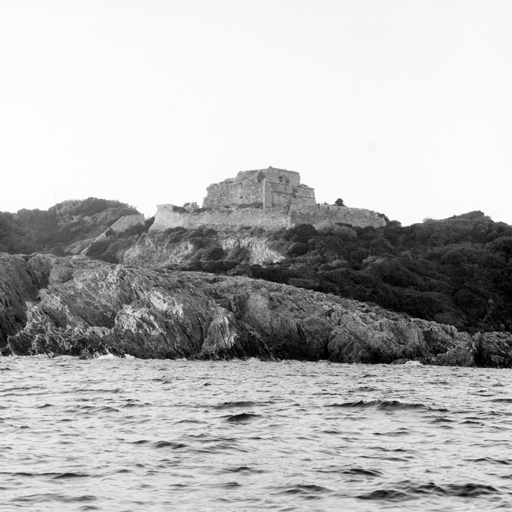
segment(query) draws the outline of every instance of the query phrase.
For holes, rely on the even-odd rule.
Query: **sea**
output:
[[[239,360],[223,361],[154,360],[108,358],[88,360],[66,357],[0,357],[0,511],[264,511],[476,511],[512,509],[512,370],[413,365],[353,365],[319,362]]]

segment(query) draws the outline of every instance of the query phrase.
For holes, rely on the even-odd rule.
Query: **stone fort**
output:
[[[295,205],[316,205],[314,189],[300,183],[300,173],[293,171],[269,167],[268,169],[247,171],[240,171],[237,176],[209,186],[207,190],[207,195],[203,202],[203,208],[218,208],[248,205],[265,208]]]
[[[158,205],[154,223],[151,227],[150,231],[160,231],[176,227],[195,228],[201,226],[216,228],[244,226],[261,227],[270,230],[293,227],[302,224],[311,224],[317,228],[338,223],[361,227],[380,227],[386,224],[384,216],[370,210],[332,205],[316,204],[314,189],[300,182],[300,174],[295,171],[270,167],[260,170],[240,171],[237,176],[209,186],[201,209],[193,203],[180,207],[168,204]]]

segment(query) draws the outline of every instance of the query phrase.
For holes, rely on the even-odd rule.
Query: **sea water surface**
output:
[[[385,510],[480,511],[512,508],[512,371],[504,370],[446,367],[332,364],[327,362],[261,362],[256,360],[220,362],[119,359],[83,360],[65,357],[0,357],[0,510],[155,511],[178,510],[202,511],[251,510],[294,511],[374,511]]]

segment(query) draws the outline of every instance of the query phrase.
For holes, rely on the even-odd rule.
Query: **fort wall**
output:
[[[371,210],[365,209],[345,207],[341,207],[334,205],[316,205],[312,206],[304,205],[292,205],[290,208],[290,225],[295,226],[301,224],[311,224],[318,228],[338,223],[347,224],[358,227],[382,227],[386,225],[386,220],[376,212]]]
[[[290,217],[287,209],[282,209],[278,208],[270,210],[266,210],[259,208],[243,208],[227,210],[202,210],[191,213],[180,211],[183,210],[172,205],[158,205],[154,222],[149,231],[162,231],[170,228],[179,227],[189,228],[208,227],[215,228],[248,226],[251,227],[261,227],[268,230],[275,230],[283,228],[290,228]]]
[[[229,179],[219,183],[213,184],[207,187],[207,195],[203,202],[203,208],[214,209],[222,208],[233,205],[254,204],[262,204],[263,177],[260,181],[256,175],[243,180]]]
[[[245,226],[256,227],[261,227],[267,230],[289,229],[300,224],[310,224],[318,228],[339,223],[360,227],[380,227],[386,225],[386,221],[378,214],[370,210],[326,205],[293,205],[289,207],[275,207],[270,209],[252,208],[247,208],[216,210],[201,210],[192,213],[186,212],[181,208],[170,205],[159,205],[155,220],[149,231],[162,231],[170,228],[179,227],[189,228],[208,227],[216,229]]]
[[[305,185],[293,186],[285,182],[276,182],[265,180],[263,186],[263,207],[266,208],[293,205],[315,205],[316,203],[314,189]]]
[[[270,167],[262,170],[240,171],[237,176],[209,186],[203,204],[203,209],[183,208],[167,204],[159,205],[151,231],[162,231],[170,228],[181,227],[187,228],[210,227],[218,229],[243,226],[261,227],[267,230],[287,229],[302,224],[310,224],[318,228],[339,223],[360,227],[380,227],[386,225],[385,219],[380,215],[370,210],[332,205],[316,205],[314,189],[300,183],[300,174],[295,171]]]

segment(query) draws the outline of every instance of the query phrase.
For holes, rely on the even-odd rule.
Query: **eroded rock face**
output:
[[[284,285],[246,278],[190,272],[159,271],[143,268],[114,265],[82,257],[60,258],[48,255],[25,257],[0,254],[0,341],[4,354],[66,354],[88,357],[109,352],[118,355],[127,354],[143,358],[229,358],[233,357],[288,358],[311,360],[328,359],[338,362],[373,363],[389,363],[414,359],[433,364],[502,366],[512,368],[512,335],[505,333],[486,333],[473,336],[449,326],[412,318],[358,302]]]
[[[0,252],[0,347],[6,347],[8,336],[16,333],[26,320],[26,311],[25,302],[34,300],[37,296],[40,285],[44,287],[44,283],[37,282],[37,278],[33,277],[30,272],[30,268],[27,264],[26,257],[19,255],[15,256]]]

